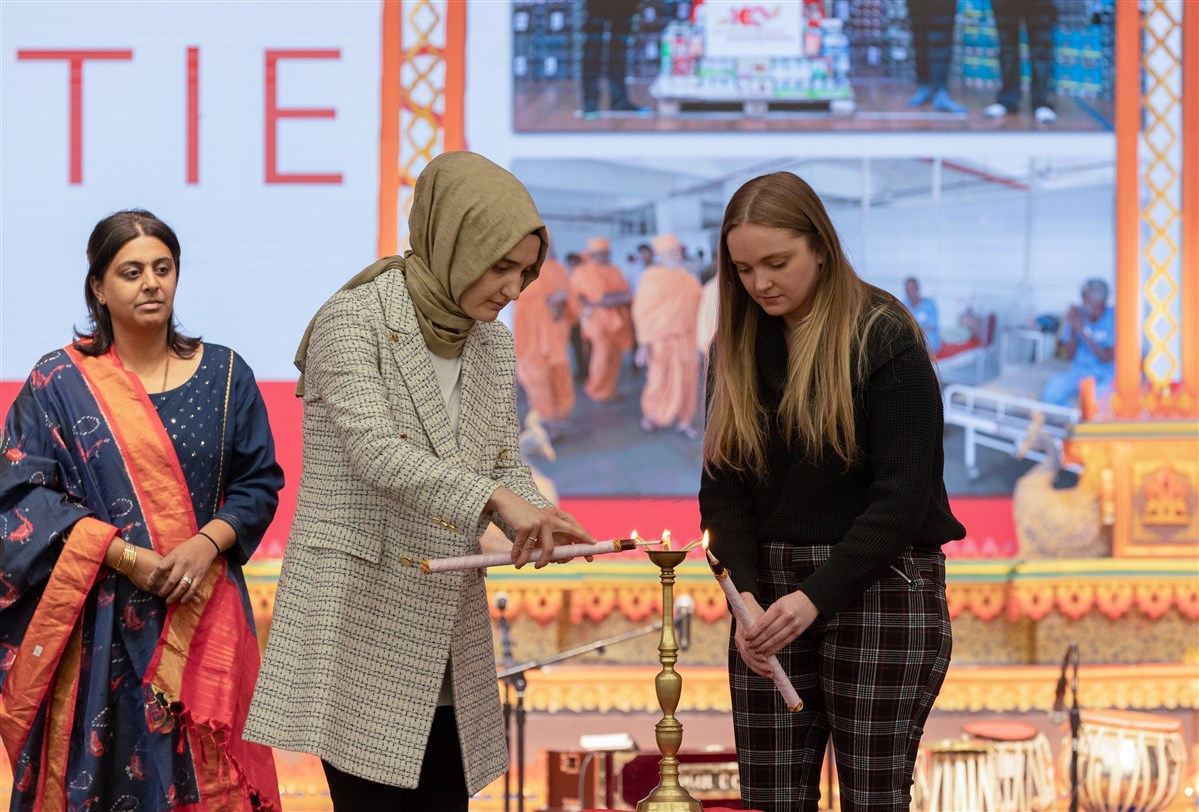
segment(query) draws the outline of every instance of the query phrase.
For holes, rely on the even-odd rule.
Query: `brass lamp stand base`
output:
[[[672,668],[677,661],[678,648],[674,634],[674,611],[673,588],[675,580],[675,569],[686,557],[686,551],[658,550],[647,550],[650,560],[660,568],[660,579],[663,591],[662,608],[662,634],[658,650],[662,670],[655,678],[656,694],[664,715],[655,727],[655,738],[661,753],[659,785],[636,806],[637,812],[702,812],[702,804],[691,796],[679,783],[677,754],[682,742],[682,725],[674,716],[681,695],[682,677]]]

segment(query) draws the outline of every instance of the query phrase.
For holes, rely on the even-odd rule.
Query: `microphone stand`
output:
[[[514,688],[516,696],[515,709],[517,788],[517,812],[524,812],[525,744],[525,728],[526,716],[524,697],[527,684],[525,674],[530,671],[595,651],[601,652],[609,646],[644,636],[661,632],[662,622],[658,621],[614,636],[597,640],[553,655],[516,665],[511,664],[511,650],[507,641],[508,635],[507,623],[502,611],[499,620],[504,661],[504,666],[496,675],[504,684],[504,715],[506,743],[510,743],[507,726],[510,712],[509,697],[509,687]],[[508,777],[506,773],[505,778],[505,812],[509,812]]]
[[[517,697],[523,697],[524,683],[523,674],[516,677],[503,680],[503,693],[502,714],[504,734],[506,746],[511,747],[511,719],[513,707],[512,693],[515,688]],[[514,662],[511,644],[509,625],[505,614],[506,600],[502,605],[497,602],[497,608],[499,612],[498,624],[500,633],[503,661],[505,668],[510,667]],[[503,782],[504,812],[510,812],[511,790],[511,769],[505,772]],[[523,809],[523,792],[520,801]]]
[[[524,790],[525,778],[525,726],[526,714],[524,701],[526,685],[526,679],[523,673],[517,673],[507,679],[515,686],[516,700],[516,708],[515,712],[516,724],[517,780],[517,812],[524,812],[524,806],[525,794]]]
[[[1081,723],[1078,696],[1078,675],[1080,659],[1079,648],[1077,644],[1070,644],[1067,657],[1071,659],[1073,664],[1071,685],[1072,701],[1069,714],[1071,737],[1070,788],[1070,812],[1078,812],[1079,806],[1079,790],[1078,767]]]

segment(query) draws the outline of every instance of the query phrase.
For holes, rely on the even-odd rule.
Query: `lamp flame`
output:
[[[671,550],[671,535],[669,529],[663,529],[661,537],[661,542],[665,550]]]
[[[709,532],[706,528],[702,535],[701,543],[702,547],[705,552],[710,548],[710,541]]]

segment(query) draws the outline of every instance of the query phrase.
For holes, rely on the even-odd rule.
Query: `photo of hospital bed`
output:
[[[945,424],[963,427],[965,433],[964,460],[967,476],[973,479],[978,477],[977,451],[979,446],[997,449],[1018,458],[1042,461],[1060,455],[1060,445],[1080,419],[1078,408],[1051,405],[1025,396],[982,387],[952,384],[944,390]]]
[[[978,447],[995,449],[1017,458],[1038,461],[1060,459],[1061,445],[1081,418],[1079,409],[1048,404],[1037,399],[1046,380],[1066,367],[1066,363],[1051,357],[1053,335],[1031,330],[1018,329],[1006,331],[1000,342],[999,357],[1003,367],[1000,375],[977,385],[949,384],[943,392],[946,426],[959,426],[964,430],[963,461],[967,477],[973,480],[979,477]]]
[[[970,332],[969,338],[964,341],[954,342],[946,338],[935,357],[938,376],[942,383],[958,382],[978,385],[986,381],[989,375],[989,360],[995,355],[996,313],[991,313],[978,320],[978,328]],[[997,366],[993,361],[991,367]]]

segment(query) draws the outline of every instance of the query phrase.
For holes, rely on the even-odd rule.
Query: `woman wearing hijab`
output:
[[[423,575],[413,562],[475,552],[487,523],[497,521],[514,541],[513,562],[526,564],[534,547],[593,540],[570,515],[550,507],[519,456],[512,335],[494,319],[536,277],[546,254],[547,234],[529,194],[514,176],[481,156],[459,151],[434,158],[417,180],[409,221],[411,249],[401,257],[383,258],[354,277],[317,312],[296,358],[303,373],[297,393],[304,398],[304,471],[276,600],[272,630],[245,733],[247,739],[321,757],[336,810],[466,810],[468,798],[504,772],[507,766],[488,610],[482,571]]]

